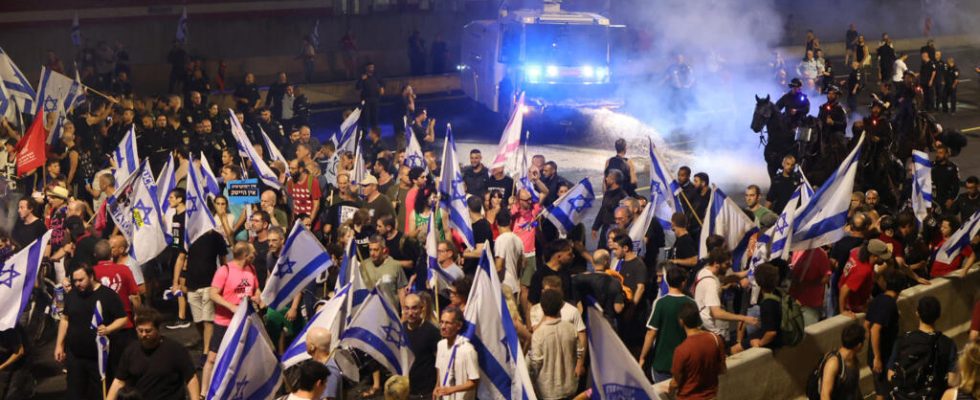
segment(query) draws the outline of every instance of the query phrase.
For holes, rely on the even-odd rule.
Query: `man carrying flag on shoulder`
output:
[[[54,353],[55,360],[64,364],[68,372],[66,395],[66,399],[102,399],[102,378],[99,367],[96,336],[108,336],[113,343],[112,335],[125,328],[128,320],[119,297],[113,290],[99,283],[91,267],[81,266],[71,272],[72,287],[65,296],[64,310],[59,324]],[[91,322],[96,303],[101,304],[103,324],[93,328]],[[115,365],[110,364],[104,378],[108,382],[112,382],[115,370]]]

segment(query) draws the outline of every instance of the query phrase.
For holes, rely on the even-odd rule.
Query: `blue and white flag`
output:
[[[122,235],[132,244],[130,252],[134,259],[141,264],[150,261],[162,252],[170,242],[167,236],[159,203],[156,184],[149,165],[149,160],[145,160],[142,166],[117,188],[113,195],[107,199],[106,210],[115,223]]]
[[[221,194],[221,192],[217,177],[215,176],[207,158],[202,151],[200,154],[200,169],[202,180],[203,188],[208,198],[212,199]]]
[[[202,185],[204,184],[199,168],[189,168],[187,181],[185,203],[185,228],[184,230],[185,238],[184,242],[185,248],[189,250],[190,246],[199,238],[210,231],[215,230],[216,226],[216,222],[208,207],[206,200],[206,193]],[[189,165],[194,166],[194,161],[192,154],[189,161]]]
[[[339,291],[335,293],[334,297],[326,301],[320,309],[310,319],[306,326],[300,331],[292,342],[286,349],[281,357],[281,361],[284,368],[288,368],[312,357],[307,353],[306,342],[306,335],[311,328],[318,327],[323,328],[331,332],[331,337],[335,338],[339,338],[341,333],[343,322],[344,309],[347,303],[347,298],[350,285],[348,284]],[[331,347],[335,348],[339,345],[339,341],[331,341]]]
[[[178,21],[177,30],[176,28],[175,38],[179,43],[184,44],[187,42],[188,32],[188,20],[186,7],[184,7],[181,15]]]
[[[11,256],[0,264],[0,304],[5,305],[0,312],[0,330],[14,329],[20,315],[28,303],[34,287],[40,264],[44,255],[44,251],[51,236],[52,231],[47,231],[43,236],[20,250]]]
[[[464,314],[466,329],[463,334],[475,348],[481,372],[479,382],[477,398],[484,399],[521,399],[536,400],[532,384],[516,330],[503,294],[500,281],[492,264],[493,257],[490,253],[490,245],[486,244],[474,277]]]
[[[354,163],[349,177],[350,179],[350,184],[359,194],[360,185],[366,178],[369,173],[366,167],[361,151],[363,146],[357,146],[356,150],[353,157],[354,159]]]
[[[286,305],[314,279],[332,264],[332,259],[314,235],[303,225],[302,221],[296,221],[292,230],[286,240],[277,262],[270,273],[261,295],[262,300],[268,307],[279,310]]]
[[[394,309],[376,287],[371,290],[359,309],[354,315],[341,334],[340,346],[355,348],[364,352],[373,358],[382,366],[393,374],[407,376],[414,359],[414,354],[409,348],[407,333]]]
[[[164,215],[165,224],[169,224],[175,211],[170,206],[169,195],[176,186],[177,182],[176,177],[176,172],[177,166],[172,154],[169,154],[167,162],[164,165],[156,181],[158,201],[161,210]],[[170,233],[170,229],[165,229],[165,234],[169,243],[172,239]]]
[[[682,204],[680,198],[681,188],[680,184],[676,181],[667,168],[659,154],[651,138],[649,141],[649,155],[651,160],[650,179],[650,202],[656,204],[655,213],[655,217],[665,230],[669,229],[671,218],[675,212],[683,210]]]
[[[669,291],[669,286],[667,281],[667,277],[666,270],[664,270],[661,277],[659,284],[658,298],[663,297],[667,295]]]
[[[77,13],[75,13],[74,16],[71,28],[71,32],[70,35],[72,44],[77,47],[81,46],[81,36],[79,18]]]
[[[352,240],[346,245],[348,246],[342,259],[335,287],[336,292],[342,291],[345,286],[350,286],[349,290],[350,294],[347,298],[347,302],[345,306],[345,315],[349,318],[354,314],[366,297],[369,291],[364,283],[361,275],[360,264],[357,253],[357,246]]]
[[[22,123],[21,122],[20,112],[18,109],[13,97],[7,89],[2,80],[0,80],[0,117],[6,117],[9,122],[14,126],[19,128]]]
[[[656,217],[655,207],[657,206],[656,202],[650,201],[629,227],[628,234],[633,243],[633,248],[639,257],[643,257],[648,250],[646,247],[646,233]],[[658,251],[658,249],[649,249],[649,251]]]
[[[441,201],[443,206],[449,213],[449,223],[451,227],[457,230],[468,248],[475,247],[469,213],[466,203],[466,192],[457,156],[454,138],[452,134],[451,126],[447,125],[446,136],[443,152],[441,171],[441,178],[438,189],[441,194]]]
[[[928,154],[919,150],[912,150],[912,156],[914,167],[914,171],[911,202],[913,211],[921,225],[928,213],[928,209],[932,208],[933,199],[932,192],[932,181],[931,172],[933,165],[929,158]]]
[[[272,399],[282,380],[282,370],[274,352],[275,348],[266,332],[262,321],[253,308],[251,301],[243,301],[239,306],[218,348],[214,371],[206,399]]]
[[[311,46],[312,45],[314,49],[318,49],[320,42],[320,38],[318,30],[319,26],[319,19],[317,19],[310,35]]]
[[[269,153],[269,158],[272,162],[281,161],[287,165],[288,165],[288,160],[286,159],[278,148],[260,125],[259,130],[266,148],[268,149]],[[288,168],[285,175],[289,176]],[[317,150],[319,149],[315,149],[314,152]]]
[[[136,172],[140,162],[137,147],[137,141],[134,128],[136,124],[132,124],[128,132],[122,139],[112,155],[115,165],[113,171],[113,175],[117,182],[125,182],[132,174]]]
[[[564,195],[558,199],[544,211],[544,216],[553,223],[559,233],[560,237],[566,237],[570,231],[581,222],[584,217],[586,212],[591,208],[595,197],[592,186],[588,178],[584,178]]]
[[[800,205],[804,202],[803,198],[807,189],[805,185],[801,184],[796,188],[789,201],[773,226],[766,232],[765,236],[771,240],[771,247],[766,261],[778,258],[786,260],[789,260],[791,255],[793,232],[793,224],[796,214],[801,210]]]
[[[752,235],[758,232],[758,228],[752,220],[742,211],[740,207],[721,190],[713,185],[703,227],[701,232],[699,257],[706,258],[708,254],[708,250],[705,244],[707,237],[714,233],[725,238],[728,248],[732,250],[733,262],[732,270],[739,273],[747,264],[748,245]]]
[[[801,178],[801,182],[802,188],[800,195],[801,203],[807,202],[809,198],[813,196],[815,192],[811,184],[806,176],[803,171],[802,167],[797,163],[797,168]]]
[[[337,152],[347,152],[354,153],[356,146],[357,148],[358,135],[356,134],[361,112],[361,108],[358,107],[354,109],[340,125],[340,132],[336,140],[336,148]]]
[[[602,311],[592,298],[586,298],[586,309],[583,314],[589,347],[592,395],[592,400],[646,399],[660,399],[659,394],[646,377],[640,366],[609,323],[604,317]]]
[[[411,168],[425,168],[428,173],[428,169],[424,158],[424,154],[414,132],[409,125],[407,117],[403,117],[405,125],[405,134],[406,144],[404,164],[405,165]]]
[[[253,169],[259,179],[266,185],[274,189],[279,190],[281,186],[275,173],[256,152],[252,144],[234,113],[234,110],[229,109],[229,114],[232,134],[235,139],[240,156],[249,159]]]
[[[25,75],[19,69],[9,56],[0,48],[0,77],[7,92],[8,98],[13,98],[16,103],[17,109],[24,113],[33,115],[35,110],[35,101],[37,94],[28,81]]]
[[[79,82],[59,73],[42,66],[36,107],[32,113],[35,114],[43,108],[44,116],[54,117],[50,122],[45,120],[45,126],[49,131],[48,143],[56,142],[60,137],[62,122],[65,117],[84,96],[84,88]]]
[[[528,135],[526,135],[525,143],[522,149],[522,158],[520,168],[518,172],[517,181],[519,188],[527,191],[530,194],[532,203],[541,203],[541,198],[540,194],[528,175],[529,171],[529,165],[527,159],[527,139]]]
[[[964,248],[970,245],[970,241],[980,233],[980,210],[971,216],[967,221],[944,242],[936,252],[935,261],[946,264],[953,264],[957,257]]]
[[[427,264],[428,282],[428,286],[438,294],[440,290],[450,288],[452,284],[457,278],[442,268],[437,261],[437,251],[438,245],[436,223],[436,216],[435,213],[429,219],[425,245]]]
[[[854,148],[837,169],[796,214],[792,224],[793,234],[791,250],[805,250],[834,243],[845,235],[843,229],[847,222],[847,215],[849,208],[861,152],[865,138],[863,133]]]
[[[97,367],[102,380],[106,380],[106,374],[108,365],[109,340],[107,336],[95,334],[95,337],[97,349]],[[105,325],[101,301],[97,301],[94,308],[90,325],[91,329],[97,331],[99,326]]]

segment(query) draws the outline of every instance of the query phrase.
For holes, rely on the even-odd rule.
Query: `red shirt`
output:
[[[964,259],[970,257],[973,253],[972,247],[968,244],[962,248],[957,256],[949,264],[941,262],[937,260],[933,262],[931,269],[931,277],[942,277],[960,268]],[[944,243],[947,239],[940,239],[933,247],[933,252],[935,252],[942,247]]]
[[[843,288],[845,285],[849,288],[851,292],[848,297],[846,306],[848,310],[856,313],[863,312],[871,296],[873,285],[873,266],[868,262],[861,262],[858,257],[860,246],[851,251],[850,256],[844,267],[842,275],[839,283],[839,288]]]
[[[823,307],[825,287],[823,279],[831,273],[829,257],[824,249],[816,248],[800,252],[795,252],[793,257],[792,282],[789,293],[795,299],[803,306],[814,308]]]
[[[291,180],[287,181],[287,188],[292,199],[293,203],[292,207],[294,216],[302,214],[306,214],[315,217],[312,214],[314,205],[314,201],[319,200],[321,196],[319,185],[312,177],[308,177],[306,180],[296,183]]]
[[[101,284],[113,290],[118,294],[128,317],[126,328],[133,328],[133,323],[132,304],[130,300],[130,296],[137,295],[139,290],[131,270],[127,266],[114,263],[110,261],[100,261],[94,268],[95,275]]]
[[[723,350],[724,342],[719,336],[709,332],[688,336],[675,350],[673,355],[671,373],[679,388],[676,398],[680,400],[690,400],[713,399],[717,397],[719,377],[725,366],[725,351]]]

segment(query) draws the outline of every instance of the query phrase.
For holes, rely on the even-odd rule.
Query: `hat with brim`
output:
[[[366,174],[366,175],[359,183],[359,185],[363,186],[372,185],[377,185],[378,183],[377,179],[372,175],[370,174]]]
[[[47,196],[59,198],[63,200],[68,200],[69,196],[69,192],[66,188],[59,186],[55,186],[48,189],[46,193]]]
[[[878,257],[883,260],[888,260],[892,258],[892,252],[888,246],[885,242],[878,239],[873,239],[869,241],[867,246],[869,253]]]
[[[791,88],[799,88],[803,86],[802,81],[798,78],[793,78],[788,85]]]

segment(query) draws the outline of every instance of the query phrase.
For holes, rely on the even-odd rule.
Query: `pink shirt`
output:
[[[247,266],[244,269],[237,266],[233,260],[217,270],[210,286],[219,289],[222,298],[232,304],[239,305],[243,298],[250,297],[255,293],[258,286],[258,281],[252,266]],[[228,326],[233,316],[232,311],[222,306],[215,304],[214,311],[214,323],[221,326]]]
[[[536,218],[541,211],[541,206],[535,203],[530,210],[521,209],[519,204],[514,204],[511,208],[511,214],[513,218],[512,226],[512,230],[523,242],[525,254],[531,254],[535,253],[535,235],[538,225]]]

